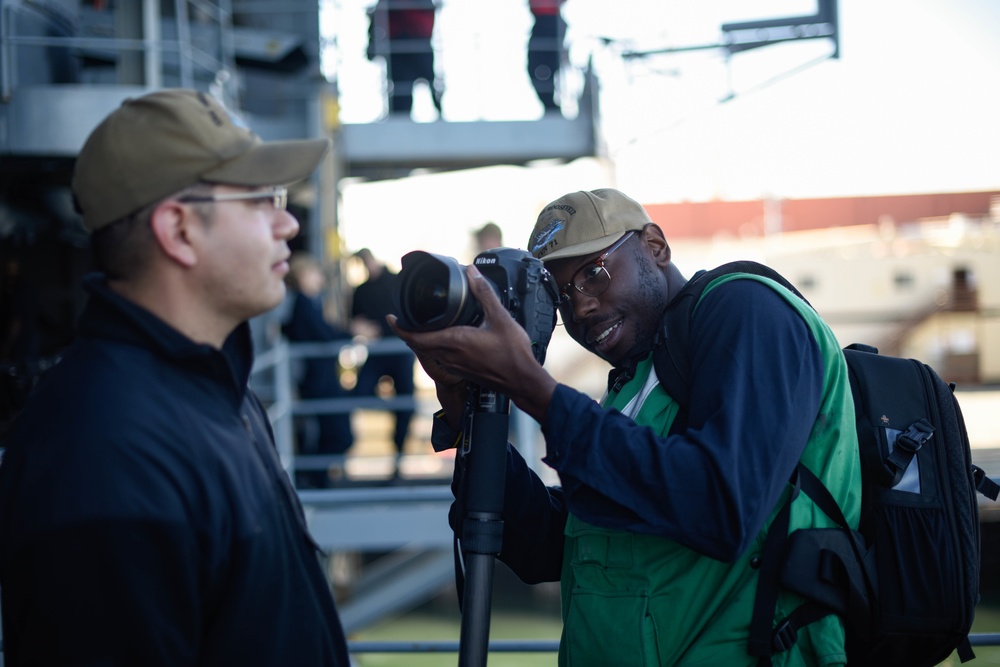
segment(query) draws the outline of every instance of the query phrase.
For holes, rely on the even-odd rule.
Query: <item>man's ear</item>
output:
[[[643,228],[641,232],[644,241],[649,248],[656,263],[660,266],[666,266],[670,263],[671,257],[671,249],[661,229],[655,223],[648,223]]]
[[[190,234],[192,225],[196,216],[191,208],[175,200],[167,200],[158,204],[152,213],[150,223],[152,231],[162,252],[170,259],[185,267],[190,267],[195,265],[197,261],[197,254],[191,242]]]

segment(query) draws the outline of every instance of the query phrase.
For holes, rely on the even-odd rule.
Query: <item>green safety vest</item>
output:
[[[670,665],[753,666],[758,660],[746,652],[758,571],[749,563],[760,553],[769,525],[789,494],[788,488],[753,544],[734,562],[720,562],[665,538],[602,528],[584,522],[571,513],[567,522],[564,560],[561,579],[563,628],[558,664],[569,667]],[[839,344],[828,327],[805,302],[767,278],[745,274],[721,276],[704,293],[731,279],[756,279],[777,290],[799,312],[818,342],[825,363],[821,410],[800,460],[822,480],[836,498],[848,520],[857,525],[860,508],[860,475],[853,407],[846,366]],[[665,438],[678,412],[678,404],[658,385],[650,356],[638,365],[634,378],[617,392],[608,395],[602,405],[620,410]],[[774,667],[831,666],[846,664],[843,624],[838,617],[830,615],[800,631],[793,649],[773,656]],[[834,526],[804,493],[792,505],[790,529]],[[802,601],[787,591],[780,592],[776,617],[782,619]]]

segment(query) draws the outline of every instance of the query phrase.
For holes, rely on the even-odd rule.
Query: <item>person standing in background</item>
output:
[[[392,114],[410,114],[412,110],[414,84],[421,79],[429,85],[433,103],[440,116],[442,109],[442,84],[435,72],[435,58],[432,43],[432,38],[437,8],[434,0],[380,0],[368,10],[369,28],[367,55],[370,60],[381,55],[386,61],[389,109]]]
[[[529,0],[529,7],[534,19],[528,44],[527,69],[537,96],[543,105],[545,113],[561,111],[555,100],[556,82],[563,55],[566,24],[561,14],[561,7],[566,0]]]
[[[493,221],[486,223],[474,232],[475,248],[475,253],[478,254],[487,250],[503,247],[503,236],[501,228]]]
[[[399,340],[385,318],[393,311],[393,296],[398,276],[372,254],[371,249],[363,248],[354,255],[363,262],[369,277],[355,289],[352,304],[352,329],[369,328],[380,340]],[[387,377],[391,379],[396,397],[412,396],[414,390],[415,354],[402,346],[400,352],[373,354],[369,356],[360,369],[355,393],[360,396],[377,395],[380,379]],[[410,408],[394,410],[395,422],[393,436],[396,458],[393,476],[398,477],[400,473],[399,465],[404,449],[414,411]]]
[[[321,295],[325,281],[321,265],[308,253],[298,252],[291,257],[288,277],[289,295],[292,301],[291,315],[281,328],[290,342],[348,342],[352,337],[350,331],[333,325],[325,317]],[[344,455],[354,442],[350,412],[318,415],[314,418],[319,431],[312,435],[307,428],[298,429],[299,453],[331,456]],[[298,384],[299,398],[306,399],[340,398],[349,395],[340,382],[338,360],[335,356],[309,357],[304,360],[301,379]],[[299,487],[322,488],[330,487],[332,470],[343,470],[343,462],[331,462],[328,470],[303,470],[296,473],[296,482]]]

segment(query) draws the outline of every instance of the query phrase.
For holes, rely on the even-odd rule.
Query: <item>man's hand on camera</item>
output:
[[[466,268],[470,289],[483,308],[484,318],[479,327],[457,326],[426,332],[409,332],[398,328],[394,317],[390,316],[389,322],[396,334],[410,346],[431,378],[438,384],[438,394],[441,399],[441,384],[446,382],[453,392],[457,388],[453,383],[457,377],[505,393],[519,407],[537,420],[542,421],[557,383],[541,366],[534,357],[529,336],[504,307],[490,284],[471,263]],[[441,402],[451,421],[453,414],[450,407]],[[459,408],[464,404],[464,389]]]

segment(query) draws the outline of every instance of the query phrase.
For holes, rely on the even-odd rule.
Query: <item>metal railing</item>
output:
[[[348,641],[349,654],[377,653],[384,654],[409,653],[458,653],[460,649],[458,640],[444,640],[440,641]],[[489,653],[553,653],[558,651],[560,640],[495,640],[488,642]],[[977,633],[969,635],[970,644],[974,647],[1000,646],[1000,633]],[[2,652],[2,641],[0,641],[0,652]]]
[[[410,410],[419,411],[421,407],[415,396],[410,394],[385,398],[376,396],[348,396],[337,398],[299,399],[296,395],[294,373],[295,364],[305,359],[323,357],[336,359],[344,347],[363,347],[368,357],[410,351],[400,339],[385,339],[372,341],[361,345],[353,341],[305,343],[291,343],[282,338],[267,350],[257,355],[253,370],[254,388],[264,401],[274,430],[277,449],[283,465],[290,474],[296,469],[312,469],[335,456],[304,456],[295,454],[293,421],[296,416],[307,416],[350,413],[356,410],[380,410],[389,411]]]
[[[354,641],[348,642],[349,652],[354,654],[365,653],[458,653],[460,648],[458,640],[443,640],[441,641]],[[557,652],[559,647],[559,639],[543,639],[541,640],[494,640],[489,642],[487,650],[491,653],[532,653]]]
[[[176,18],[172,19],[175,34],[173,39],[164,37],[159,2],[152,0],[142,0],[141,4],[123,4],[121,11],[130,8],[141,14],[141,24],[133,27],[140,34],[107,36],[41,35],[19,34],[17,23],[18,13],[31,10],[31,6],[4,2],[0,8],[0,99],[8,102],[18,84],[38,84],[44,82],[36,81],[21,82],[17,80],[17,47],[39,47],[80,51],[109,51],[119,57],[132,53],[143,60],[142,83],[151,89],[163,86],[164,53],[176,53],[179,83],[183,87],[193,87],[195,67],[203,69],[215,77],[221,72],[233,72],[235,60],[232,33],[232,12],[229,0],[173,0],[173,10]],[[197,47],[192,40],[189,16],[189,4],[211,20],[217,33],[215,40],[216,54],[211,54]]]
[[[354,641],[348,642],[350,653],[459,653],[459,641]],[[524,653],[557,652],[559,647],[559,640],[496,640],[490,641],[488,647],[490,653]],[[977,633],[969,635],[970,644],[975,647],[1000,646],[1000,633]]]
[[[335,359],[345,347],[363,348],[368,357],[410,351],[400,339],[379,339],[362,344],[352,341],[305,343],[292,343],[280,337],[268,349],[257,354],[251,382],[254,389],[265,403],[275,433],[276,445],[283,465],[290,475],[296,470],[313,470],[324,468],[332,462],[344,460],[344,455],[301,455],[295,453],[294,417],[349,413],[356,410],[387,411],[413,410],[417,418],[429,419],[438,404],[418,399],[416,395],[406,394],[389,397],[367,396],[346,396],[338,398],[301,399],[296,396],[294,365],[306,359],[320,357]],[[548,473],[542,470],[542,448],[540,426],[516,408],[512,408],[509,437],[531,467],[544,478]]]
[[[347,643],[348,649],[351,653],[458,653],[458,641],[353,641]],[[489,653],[553,653],[559,650],[559,639],[500,639],[489,642]],[[969,643],[975,646],[1000,646],[1000,632],[985,632],[969,635]]]

